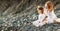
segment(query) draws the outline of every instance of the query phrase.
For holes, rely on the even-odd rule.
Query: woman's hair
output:
[[[39,11],[40,9],[43,14],[43,7],[41,6],[37,6],[37,10]]]
[[[47,1],[45,4],[45,7],[49,8],[47,9],[52,9],[53,11],[54,5],[51,1]]]

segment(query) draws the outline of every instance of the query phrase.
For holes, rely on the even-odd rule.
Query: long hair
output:
[[[49,10],[53,10],[54,9],[54,5],[51,1],[47,1],[45,4],[45,7]]]

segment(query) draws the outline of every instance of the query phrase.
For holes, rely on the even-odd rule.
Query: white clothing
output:
[[[32,24],[37,27],[39,26],[39,22],[38,21],[34,21]]]
[[[47,19],[48,23],[53,23],[56,18],[57,18],[55,14],[51,12],[48,12],[48,16],[47,14],[48,18]]]
[[[45,14],[40,14],[38,17],[38,19],[41,23],[45,17]]]
[[[46,9],[44,9],[44,12],[47,17],[48,18],[46,18],[48,22],[46,23],[53,23],[54,21],[57,17],[53,11],[51,12],[50,12]]]
[[[36,27],[44,25],[42,22],[45,17],[45,15],[44,14],[40,14],[39,13],[38,20],[33,22],[33,25],[37,26]]]
[[[34,20],[33,25],[37,27],[42,26],[46,23],[43,22],[39,23],[39,21],[35,21]]]
[[[58,19],[55,19],[55,21],[60,22],[60,18],[56,18]]]
[[[48,15],[48,11],[45,7],[44,9],[44,13],[47,17]],[[54,13],[54,11],[51,12]]]

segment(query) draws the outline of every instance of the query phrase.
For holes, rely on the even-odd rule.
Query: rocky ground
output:
[[[0,31],[60,31],[60,24],[47,24],[41,27],[37,27],[33,26],[31,22],[32,22],[38,19],[38,14],[36,10],[37,5],[41,5],[44,6],[44,3],[49,0],[5,0],[0,0]],[[55,13],[59,19],[60,17],[60,0],[50,0],[51,1],[54,3],[55,9]]]

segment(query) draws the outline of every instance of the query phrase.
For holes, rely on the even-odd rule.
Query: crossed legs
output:
[[[52,23],[56,24],[60,23],[60,18],[58,18],[53,21],[49,21],[45,20],[41,22],[39,20],[32,22],[33,25],[37,27],[42,26],[46,24],[48,24]]]
[[[41,22],[38,20],[31,23],[33,24],[33,25],[37,27],[45,25],[47,22],[46,20],[45,20]]]

